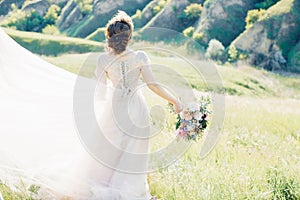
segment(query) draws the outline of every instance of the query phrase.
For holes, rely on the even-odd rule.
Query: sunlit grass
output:
[[[221,138],[215,149],[204,159],[199,159],[199,154],[201,146],[196,144],[174,165],[167,170],[153,174],[151,177],[151,188],[152,192],[159,195],[163,199],[237,199],[299,199],[300,191],[300,123],[300,102],[293,100],[267,99],[263,100],[249,97],[226,97],[226,116]]]

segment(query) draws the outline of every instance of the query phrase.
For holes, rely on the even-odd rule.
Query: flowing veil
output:
[[[12,39],[0,28],[0,119],[1,123],[0,128],[0,167],[1,181],[12,188],[17,187],[20,189],[20,183],[43,185],[50,188],[54,186],[55,181],[50,179],[52,177],[62,176],[63,172],[64,166],[68,166],[77,159],[84,151],[76,132],[74,124],[73,109],[73,90],[76,79],[76,75],[66,71],[46,62],[19,45]],[[55,175],[49,175],[54,172],[58,174]]]

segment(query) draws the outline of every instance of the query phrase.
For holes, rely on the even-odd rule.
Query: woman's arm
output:
[[[147,85],[149,89],[150,89],[155,93],[166,100],[170,103],[173,104],[175,112],[178,113],[182,111],[182,103],[176,98],[157,83],[151,69],[149,59],[145,59],[147,60],[145,64],[142,66],[141,71],[143,78]]]
[[[97,83],[96,82],[97,86],[96,84],[97,89],[95,90],[96,94],[97,100],[106,100],[107,92],[107,75],[105,70],[105,66],[103,56],[99,56],[97,61],[96,68],[94,73]]]
[[[107,79],[106,74],[104,62],[104,56],[102,55],[101,54],[98,58],[95,71],[94,73],[99,84],[100,83],[105,84],[107,83]]]

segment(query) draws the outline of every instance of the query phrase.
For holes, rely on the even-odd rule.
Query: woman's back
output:
[[[139,82],[139,78],[140,78],[143,67],[147,66],[149,60],[147,55],[144,51],[140,51],[127,50],[122,53],[118,55],[107,53],[101,54],[98,59],[98,65],[96,73],[98,77],[105,74],[99,74],[104,71],[108,77],[111,81],[114,87],[120,89],[129,89],[134,90],[138,86]]]

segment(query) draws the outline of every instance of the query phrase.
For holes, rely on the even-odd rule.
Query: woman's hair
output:
[[[131,39],[133,28],[134,28],[133,23],[131,17],[127,15],[124,11],[119,10],[117,14],[107,23],[105,33],[107,39],[107,43],[108,51],[112,51],[117,54],[119,54],[123,52],[126,48],[130,39]]]

